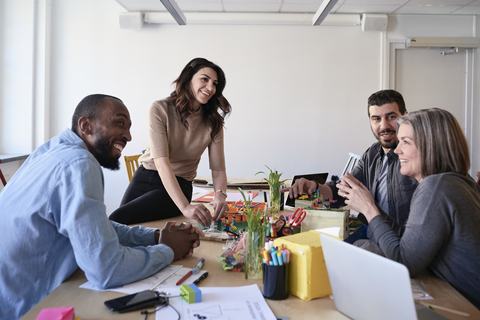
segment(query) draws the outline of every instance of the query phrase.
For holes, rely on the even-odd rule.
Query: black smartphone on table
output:
[[[167,298],[155,291],[146,290],[137,293],[106,301],[103,303],[112,311],[116,311],[120,313],[132,311],[140,309],[163,305],[166,304]]]

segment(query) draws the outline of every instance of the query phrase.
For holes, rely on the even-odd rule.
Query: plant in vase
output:
[[[265,244],[265,236],[267,228],[267,222],[268,220],[266,216],[267,209],[263,211],[258,209],[256,210],[252,209],[251,204],[251,199],[247,199],[241,188],[239,188],[240,193],[241,193],[245,203],[243,213],[247,218],[248,232],[246,236],[245,261],[245,278],[258,279],[262,279],[262,264],[263,260],[262,253],[262,249]]]
[[[291,179],[280,180],[282,173],[278,173],[276,169],[273,170],[266,166],[269,170],[268,178],[262,178],[269,184],[270,190],[270,215],[273,216],[280,211],[281,203],[281,195],[280,191],[284,182]],[[255,174],[256,175],[261,173],[267,176],[266,172],[260,171]]]

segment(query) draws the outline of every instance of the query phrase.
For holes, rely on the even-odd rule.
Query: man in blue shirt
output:
[[[104,184],[101,166],[114,170],[119,168],[119,158],[124,147],[131,139],[130,130],[131,122],[128,110],[119,98],[99,94],[87,96],[78,104],[72,119],[72,129],[67,129],[35,150],[16,173],[0,194],[0,218],[2,225],[0,236],[0,319],[18,319],[65,280],[79,267],[84,271],[87,279],[100,288],[114,287],[142,279],[155,273],[172,262],[190,254],[199,243],[200,230],[189,225],[176,226],[170,221],[162,231],[138,226],[130,227],[108,220],[103,198]]]
[[[404,100],[401,94],[394,90],[382,90],[372,94],[369,98],[367,108],[371,129],[377,141],[366,150],[356,167],[350,173],[367,187],[380,208],[401,225],[405,225],[408,218],[410,207],[410,202],[417,185],[417,181],[400,173],[400,162],[398,156],[393,152],[397,145],[396,126],[397,118],[407,113]],[[292,187],[283,189],[283,193],[289,191],[289,196],[292,198],[302,194],[311,194],[314,189],[319,189],[324,199],[333,199],[343,203],[343,194],[339,195],[336,184],[331,182],[321,186],[316,182],[302,178],[296,181]],[[359,215],[360,220],[364,215]]]

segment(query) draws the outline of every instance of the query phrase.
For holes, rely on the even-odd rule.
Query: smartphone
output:
[[[112,311],[116,311],[120,313],[127,312],[150,307],[162,305],[166,304],[166,299],[164,296],[160,296],[158,292],[154,291],[146,290],[137,293],[106,301],[103,303]]]

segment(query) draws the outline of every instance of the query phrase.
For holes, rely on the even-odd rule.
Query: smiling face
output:
[[[373,105],[369,107],[369,113],[371,128],[373,133],[384,149],[387,153],[391,148],[395,148],[397,143],[396,126],[396,122],[397,118],[401,116],[397,103],[393,102],[394,103],[388,103],[381,106]]]
[[[192,92],[195,98],[196,102],[194,108],[196,111],[202,104],[206,104],[210,99],[216,92],[216,88],[218,83],[217,73],[212,69],[207,67],[199,70],[192,78],[190,83]]]
[[[412,127],[409,123],[402,123],[399,128],[398,133],[399,140],[398,144],[394,152],[398,155],[400,161],[401,167],[401,174],[408,176],[415,178],[419,182],[423,179],[421,175],[421,166],[420,155],[417,147],[414,142],[414,131]]]
[[[92,128],[92,133],[90,138],[88,148],[103,167],[114,170],[119,169],[119,159],[122,151],[126,145],[131,139],[130,131],[131,123],[129,112],[123,103],[118,100],[106,97],[103,101],[103,107],[98,117],[95,119],[90,120]]]

